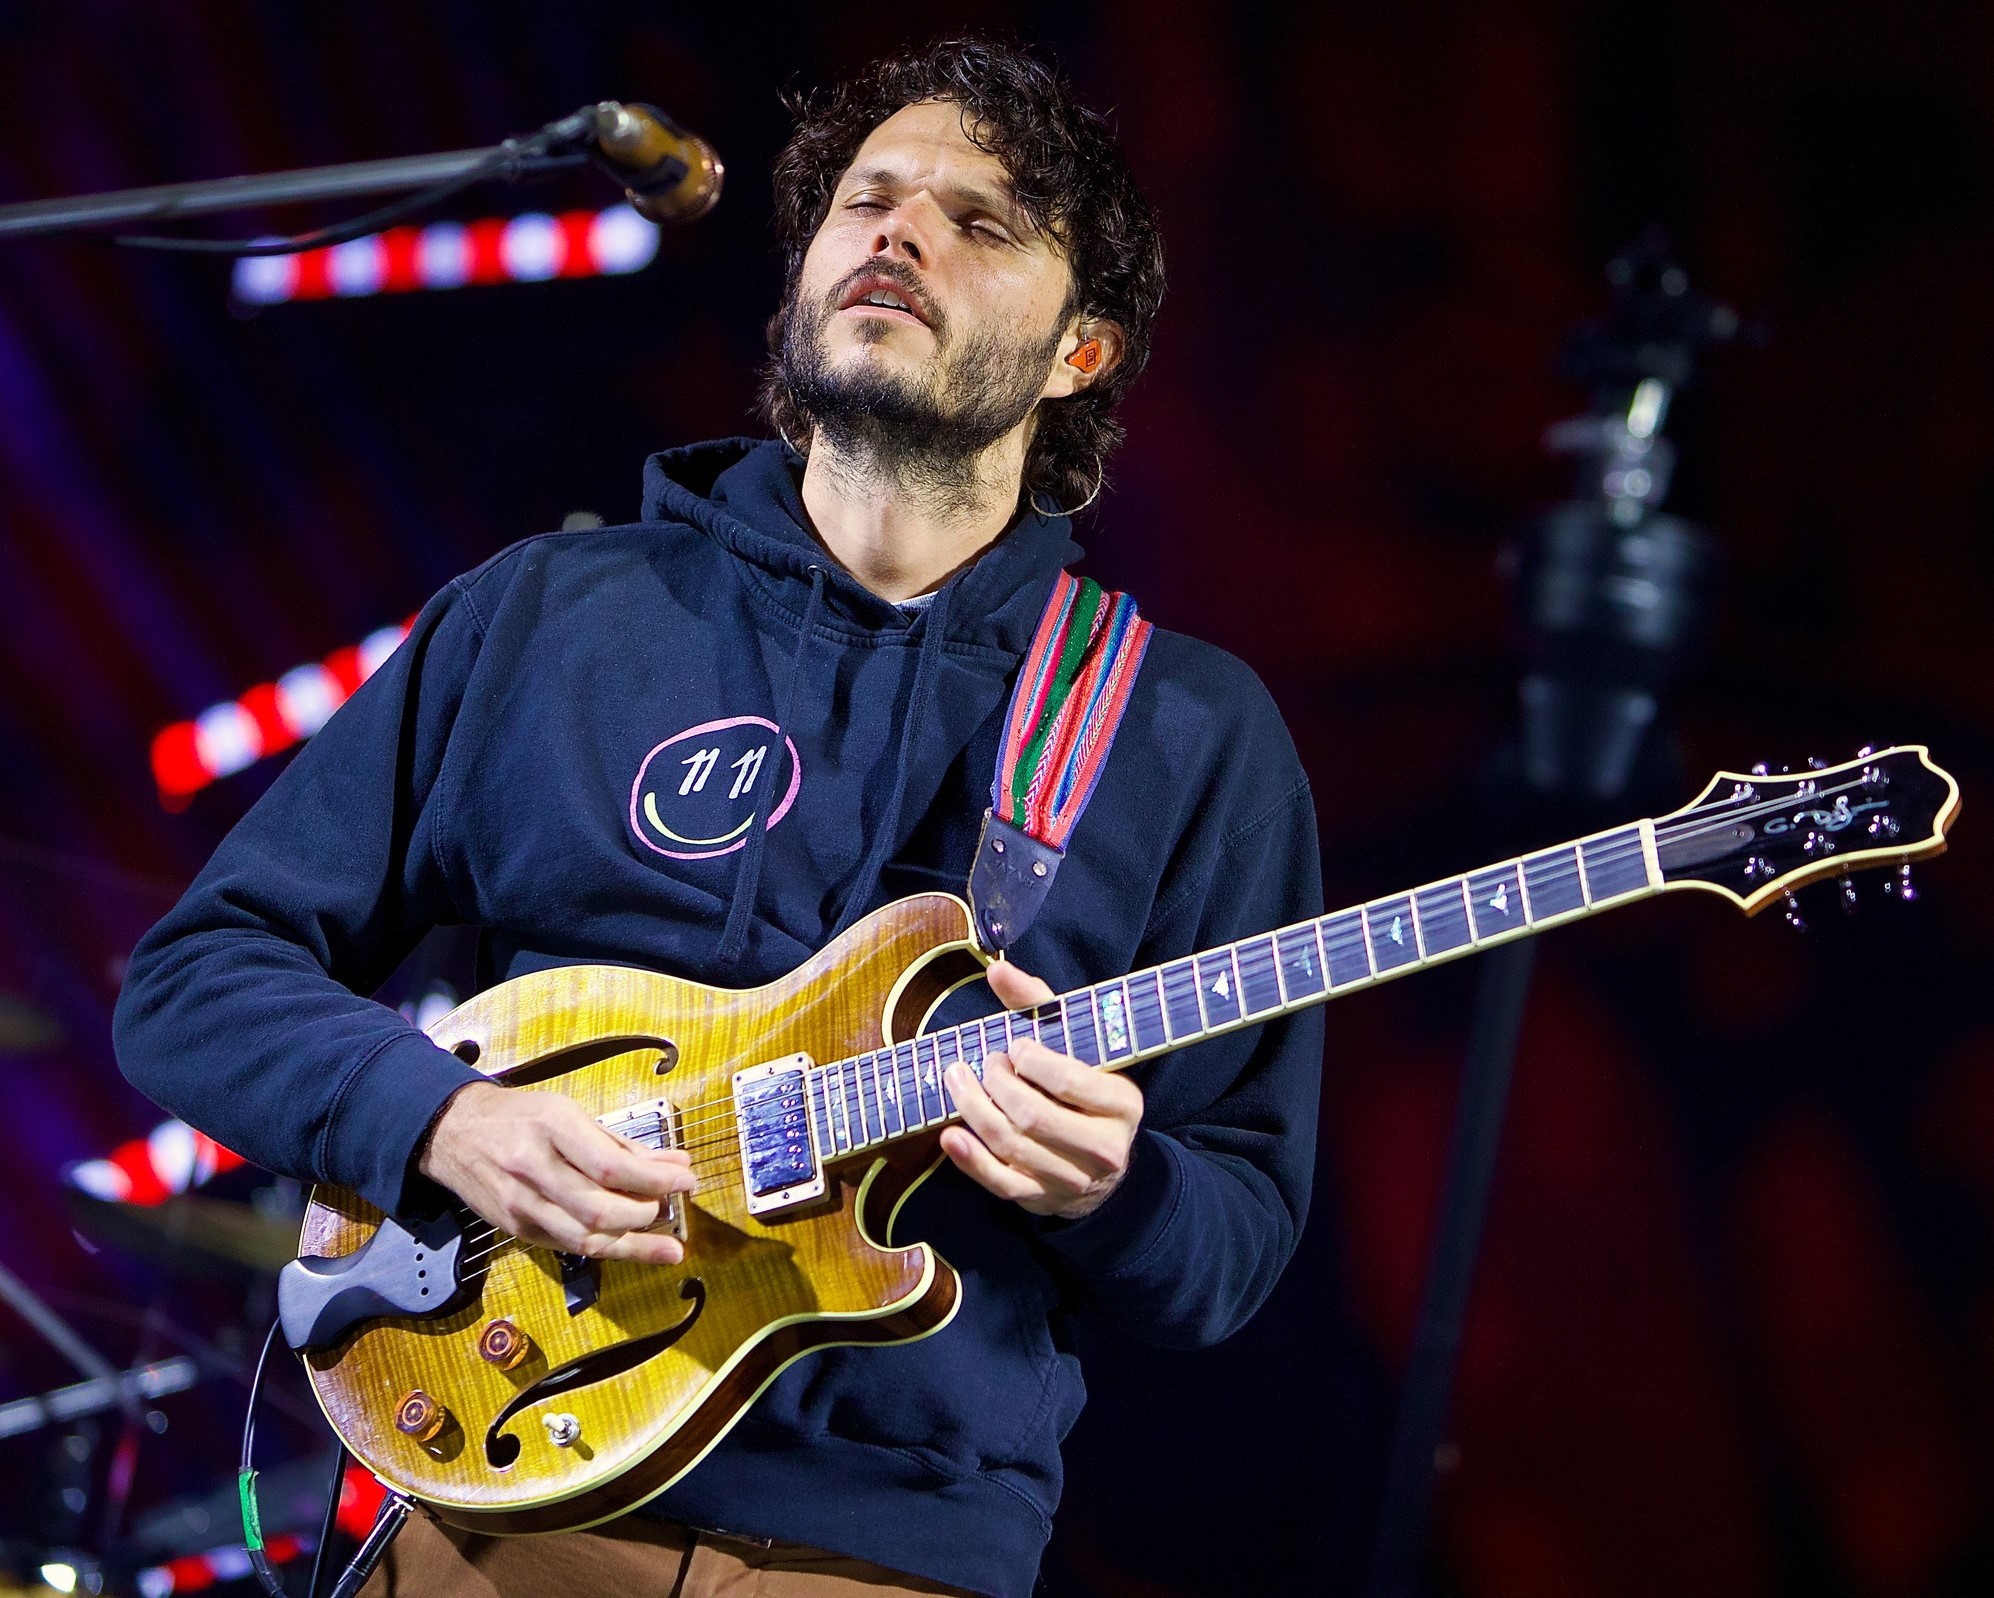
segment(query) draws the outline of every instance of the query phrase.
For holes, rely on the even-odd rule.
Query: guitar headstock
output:
[[[1666,887],[1701,888],[1731,897],[1748,914],[1810,882],[1876,866],[1900,865],[1942,852],[1961,803],[1957,781],[1932,763],[1923,745],[1864,750],[1853,761],[1796,772],[1719,773],[1694,803],[1655,822],[1658,860]]]

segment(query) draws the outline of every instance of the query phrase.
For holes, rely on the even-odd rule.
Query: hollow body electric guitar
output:
[[[1900,866],[1942,850],[1960,801],[1956,783],[1913,746],[1798,775],[1722,774],[1687,808],[1065,994],[1037,1008],[924,1032],[939,1000],[983,969],[967,905],[949,894],[920,894],[876,911],[790,975],[759,989],[732,992],[626,967],[573,966],[533,973],[486,991],[427,1029],[437,1042],[511,1087],[571,1095],[612,1130],[650,1147],[688,1149],[701,1185],[659,1218],[687,1247],[676,1267],[593,1261],[525,1245],[461,1210],[422,1220],[388,1219],[342,1188],[317,1189],[304,1223],[300,1257],[280,1277],[281,1318],[331,1423],[359,1461],[450,1523],[483,1532],[532,1533],[590,1525],[633,1508],[690,1470],[785,1366],[816,1347],[914,1340],[944,1327],[959,1303],[957,1273],[927,1245],[891,1246],[893,1219],[904,1198],[937,1164],[936,1131],[955,1116],[943,1073],[958,1060],[980,1075],[983,1059],[1025,1036],[1110,1071],[1494,944],[1673,888],[1715,891],[1751,914],[1806,883],[1876,865]]]

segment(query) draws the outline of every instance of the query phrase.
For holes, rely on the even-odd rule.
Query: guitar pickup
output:
[[[669,1099],[659,1098],[622,1107],[597,1119],[606,1129],[639,1145],[656,1150],[683,1148],[683,1120],[677,1108]],[[674,1193],[667,1196],[661,1208],[660,1217],[648,1230],[673,1236],[683,1243],[687,1240],[687,1195]]]
[[[809,1110],[808,1073],[813,1063],[808,1055],[800,1053],[738,1071],[732,1079],[747,1210],[752,1216],[787,1208],[825,1195],[827,1184]]]

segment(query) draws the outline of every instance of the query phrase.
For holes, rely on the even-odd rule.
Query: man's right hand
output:
[[[647,1150],[604,1129],[579,1105],[559,1093],[517,1090],[483,1082],[467,1085],[449,1099],[433,1125],[419,1168],[493,1225],[531,1244],[592,1258],[671,1264],[684,1258],[683,1245],[673,1237],[643,1230],[657,1221],[664,1197],[694,1190],[697,1183],[686,1152]]]

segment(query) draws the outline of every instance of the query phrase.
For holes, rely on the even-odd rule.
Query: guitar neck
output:
[[[1026,1037],[1101,1069],[1118,1070],[1165,1053],[1658,892],[1664,886],[1653,823],[1645,820],[1529,855],[1059,995],[1033,1009],[1000,1013],[810,1070],[809,1104],[820,1150],[830,1160],[887,1146],[958,1118],[944,1073],[960,1061],[981,1079],[984,1060]]]

